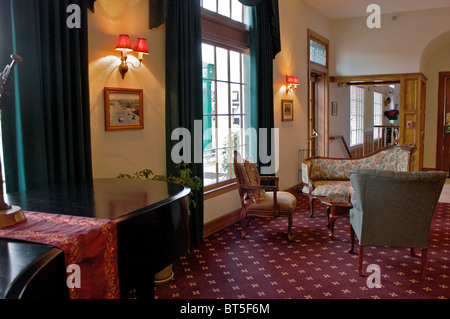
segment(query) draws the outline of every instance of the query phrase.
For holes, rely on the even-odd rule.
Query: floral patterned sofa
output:
[[[359,158],[340,158],[318,157],[312,157],[304,159],[302,165],[302,179],[303,185],[302,192],[309,195],[309,201],[311,217],[313,216],[314,208],[314,199],[318,199],[318,196],[329,196],[333,195],[344,196],[349,198],[353,192],[350,181],[350,176],[355,169],[371,169],[397,171],[409,171],[412,166],[413,153],[416,149],[416,145],[391,145],[380,149],[373,153],[367,156]]]

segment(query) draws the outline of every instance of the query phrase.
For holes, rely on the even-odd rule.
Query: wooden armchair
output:
[[[244,161],[238,151],[234,151],[234,169],[237,181],[242,208],[241,212],[242,232],[242,238],[246,237],[246,228],[252,216],[263,217],[272,217],[287,216],[288,220],[288,238],[290,242],[293,238],[291,234],[292,222],[292,215],[297,203],[296,197],[292,194],[288,192],[278,190],[278,177],[274,176],[260,176],[258,172],[256,164],[246,160]],[[275,186],[267,186],[261,185],[261,181],[266,181],[271,180],[275,182]]]

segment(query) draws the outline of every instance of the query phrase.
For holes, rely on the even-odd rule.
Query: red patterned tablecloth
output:
[[[27,220],[16,225],[0,229],[0,238],[15,239],[56,246],[64,251],[66,267],[72,264],[80,266],[81,279],[80,288],[68,288],[71,299],[119,299],[119,284],[117,260],[117,231],[116,224],[111,220],[35,212],[24,212]]]

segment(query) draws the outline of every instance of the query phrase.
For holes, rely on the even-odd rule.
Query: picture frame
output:
[[[293,121],[294,111],[293,104],[293,100],[282,100],[282,121]]]
[[[144,127],[143,91],[143,89],[120,88],[104,87],[104,102],[105,124],[105,131],[143,129]]]
[[[337,102],[332,102],[331,107],[331,115],[333,116],[337,116],[338,109],[338,105]]]

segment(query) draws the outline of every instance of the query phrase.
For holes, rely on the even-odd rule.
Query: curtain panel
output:
[[[92,181],[88,64],[87,8],[93,9],[93,0],[8,0],[8,4],[1,4],[7,7],[10,42],[1,50],[2,55],[14,53],[20,55],[24,60],[15,67],[11,92],[11,98],[2,115],[2,126],[4,153],[5,177],[8,193],[53,184],[83,183],[89,185]],[[76,4],[81,8],[80,16],[81,28],[68,28],[67,19],[70,14],[66,11],[69,4]]]
[[[257,116],[253,120],[252,126],[259,129],[266,129],[266,136],[259,135],[257,152],[258,156],[258,167],[261,174],[261,168],[267,166],[276,167],[271,163],[261,160],[261,154],[271,156],[273,161],[275,149],[274,137],[270,129],[274,128],[273,77],[273,60],[277,53],[281,51],[279,20],[278,0],[238,0],[243,4],[251,7],[249,36],[250,40],[251,82],[251,91],[252,95],[251,104],[251,113]],[[260,148],[265,144],[265,149]],[[268,175],[276,174],[274,172]]]
[[[202,122],[203,116],[202,99],[201,30],[200,0],[166,0],[166,6],[166,140],[166,155],[167,175],[173,174],[177,175],[176,164],[172,158],[172,151],[179,140],[172,140],[172,132],[176,129],[183,128],[188,130],[192,136],[190,141],[182,141],[185,148],[182,152],[190,152],[191,156],[189,162],[193,175],[203,179],[203,169],[202,154],[196,154],[195,143],[200,143],[200,147],[197,147],[197,152],[202,150],[202,138],[195,140],[195,124],[200,123],[199,133],[202,134]],[[191,207],[190,216],[190,237],[192,246],[198,245],[203,239],[203,188],[195,194],[196,207]]]

